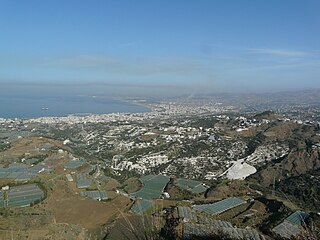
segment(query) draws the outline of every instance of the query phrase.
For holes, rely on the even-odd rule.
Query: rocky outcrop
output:
[[[286,178],[294,176],[298,176],[312,170],[320,168],[320,155],[318,149],[310,149],[306,150],[299,150],[289,153],[281,162],[274,164],[275,163],[270,164],[265,168],[257,172],[253,177],[257,179],[264,186],[268,186],[273,184],[273,179],[280,180],[286,179]]]

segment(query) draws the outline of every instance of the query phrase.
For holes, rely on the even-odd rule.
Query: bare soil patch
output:
[[[89,229],[96,228],[106,223],[120,214],[126,207],[130,203],[129,199],[125,197],[120,195],[116,196],[113,200],[105,202],[101,202],[94,200],[82,197],[74,192],[69,188],[69,184],[64,180],[58,180],[54,189],[51,195],[47,201],[47,210],[51,212],[54,216],[57,223],[64,223],[79,224],[84,227]]]

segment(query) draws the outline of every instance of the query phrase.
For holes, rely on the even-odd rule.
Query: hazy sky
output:
[[[50,1],[38,0],[0,0],[0,89],[16,89],[17,85],[33,87],[50,86],[54,88],[76,89],[82,93],[108,93],[108,89],[125,89],[125,91],[154,91],[160,93],[190,92],[257,91],[284,90],[320,87],[320,1],[296,0],[168,0],[100,0],[54,0]],[[117,90],[109,92],[117,95]]]

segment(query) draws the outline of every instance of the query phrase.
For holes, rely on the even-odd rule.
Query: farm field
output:
[[[142,189],[136,192],[131,194],[130,196],[134,198],[149,199],[155,199],[160,198],[162,194],[165,187],[169,181],[170,179],[169,177],[160,175],[157,176],[153,175],[148,175],[140,178],[140,180],[143,184],[143,185]]]
[[[40,153],[45,153],[51,149],[42,150],[38,148],[40,148],[47,145],[53,146],[50,148],[60,148],[64,149],[68,148],[64,146],[61,142],[56,140],[43,137],[42,138],[40,137],[30,136],[28,137],[22,138],[15,140],[10,143],[10,148],[2,152],[0,152],[0,161],[3,162],[9,162],[5,160],[7,159],[11,161],[15,159],[17,159],[27,153],[32,156],[33,155],[38,155],[40,151]]]
[[[129,199],[121,195],[117,195],[115,198],[110,201],[106,202],[102,202],[95,200],[81,197],[80,195],[73,192],[72,191],[64,180],[58,180],[54,189],[51,194],[50,198],[46,202],[46,209],[52,213],[57,223],[78,224],[86,228],[91,229],[98,227],[101,225],[106,223],[121,214],[131,202]]]
[[[34,203],[34,202],[39,201],[44,197],[44,194],[42,190],[35,184],[29,184],[25,185],[17,186],[11,188],[7,193],[7,207],[20,207],[29,206]]]
[[[157,231],[165,224],[162,218],[147,216],[142,217],[140,216],[135,216],[125,215],[119,219],[114,226],[109,234],[106,239],[111,240],[128,239],[132,240],[147,239],[157,236]]]
[[[193,207],[197,210],[202,211],[207,213],[216,215],[226,211],[230,209],[243,204],[247,202],[243,200],[238,198],[229,198],[210,204],[196,205]]]
[[[202,183],[198,181],[195,180],[185,179],[180,178],[175,181],[175,185],[181,188],[189,191],[196,194],[200,193],[204,193],[207,189],[207,187],[204,187]]]

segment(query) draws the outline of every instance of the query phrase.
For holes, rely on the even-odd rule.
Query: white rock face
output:
[[[256,168],[244,162],[244,159],[241,159],[237,161],[226,171],[226,175],[228,179],[244,179],[250,175],[255,173],[256,172]]]

